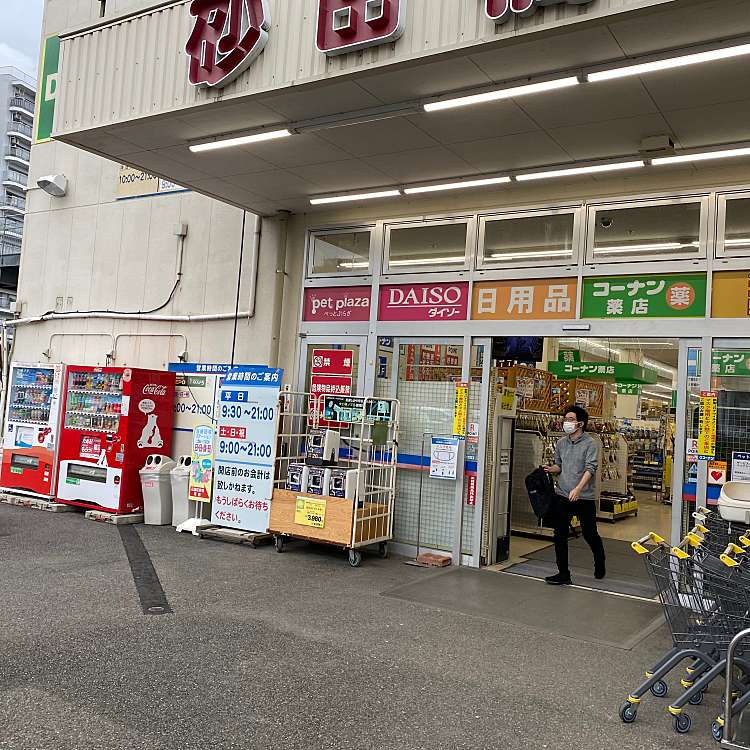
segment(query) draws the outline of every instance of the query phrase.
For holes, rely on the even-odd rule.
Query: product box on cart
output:
[[[149,454],[156,453],[170,455],[171,449],[175,374],[171,372],[146,370],[133,368],[68,366],[66,373],[56,498],[61,502],[88,508],[119,513],[131,513],[140,510],[143,504],[139,472]]]

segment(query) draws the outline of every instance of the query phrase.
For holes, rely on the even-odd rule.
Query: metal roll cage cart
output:
[[[362,548],[377,545],[379,556],[388,557],[388,543],[392,540],[398,442],[399,404],[398,400],[346,396],[316,395],[285,390],[280,393],[276,464],[269,530],[274,536],[276,551],[282,552],[287,539],[298,539],[335,546],[348,551],[349,565],[357,568],[362,562]],[[323,466],[310,462],[310,431],[335,439],[335,456]],[[292,486],[289,467],[294,471],[326,476],[324,483],[313,491],[304,484]],[[339,491],[327,489],[331,476],[339,476]]]

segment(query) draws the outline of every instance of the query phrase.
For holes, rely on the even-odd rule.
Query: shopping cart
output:
[[[691,660],[691,679],[681,681],[686,691],[668,707],[676,732],[683,733],[690,731],[692,720],[683,708],[688,704],[698,705],[703,702],[705,691],[714,679],[726,672],[726,653],[734,634],[750,625],[750,574],[744,549],[736,545],[728,546],[719,555],[711,554],[704,540],[710,538],[711,526],[701,526],[705,531],[693,529],[677,547],[670,547],[664,539],[653,533],[633,543],[633,549],[644,557],[649,574],[655,585],[672,636],[673,648],[646,673],[646,681],[630,694],[620,710],[620,717],[626,724],[635,721],[642,697],[650,691],[659,698],[667,694],[667,685],[664,678],[686,660]],[[738,652],[736,662],[744,675],[750,675],[750,652]],[[732,681],[733,688],[744,695],[748,680]]]

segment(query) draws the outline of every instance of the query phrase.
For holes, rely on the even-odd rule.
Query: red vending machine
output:
[[[143,505],[139,473],[149,453],[170,454],[171,445],[175,376],[172,372],[110,367],[104,368],[69,366],[66,371],[66,386],[63,405],[63,423],[60,442],[57,497],[60,502],[118,513],[137,512]]]

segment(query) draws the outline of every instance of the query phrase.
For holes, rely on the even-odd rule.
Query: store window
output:
[[[587,263],[613,263],[637,260],[666,260],[700,258],[705,257],[705,238],[706,234],[708,198],[680,199],[589,207]]]
[[[750,194],[746,193],[738,196],[719,196],[719,223],[718,232],[717,255],[722,256],[750,256]]]
[[[467,264],[467,248],[469,232],[469,225],[467,221],[458,221],[428,223],[415,226],[386,226],[386,241],[387,269],[392,272],[402,272],[422,271],[429,267],[442,268],[447,270],[464,269]]]
[[[546,266],[563,266],[575,263],[577,254],[575,246],[577,215],[574,209],[549,213],[539,213],[498,217],[483,217],[480,222],[480,266],[485,267],[533,267],[542,264]]]
[[[309,269],[310,274],[319,275],[367,275],[370,271],[370,255],[371,233],[370,229],[362,229],[315,234],[311,236],[310,262]]]

